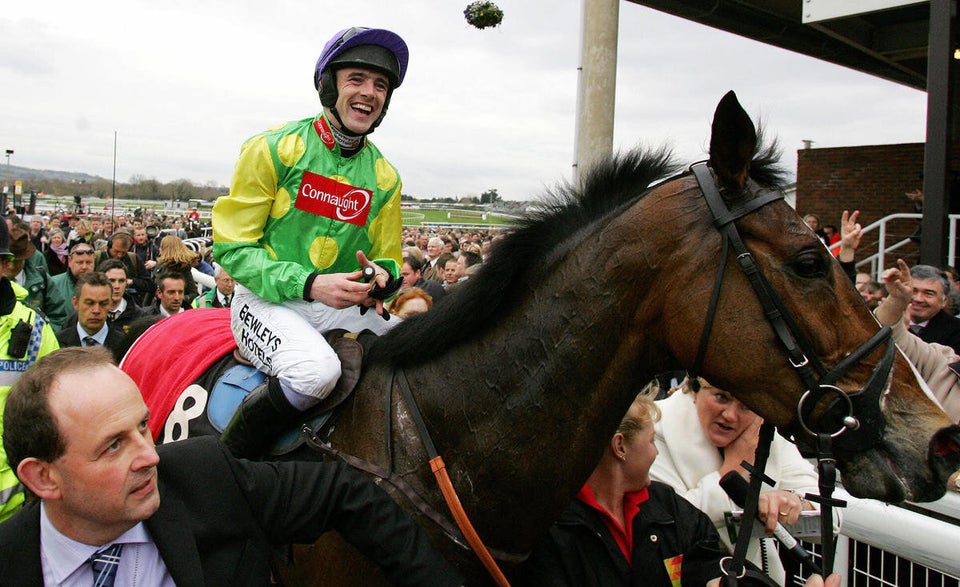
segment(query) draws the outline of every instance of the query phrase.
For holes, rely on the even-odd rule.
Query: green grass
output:
[[[430,209],[422,208],[420,209],[402,211],[402,223],[406,226],[418,226],[425,222],[432,222],[477,225],[497,225],[510,224],[514,221],[514,217],[493,213],[487,213],[486,219],[482,219],[480,211],[466,210],[452,208],[448,209]],[[448,211],[451,216],[448,218]]]

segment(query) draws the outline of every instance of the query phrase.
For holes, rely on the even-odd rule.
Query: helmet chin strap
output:
[[[364,146],[366,134],[372,133],[372,128],[366,133],[356,133],[348,129],[341,118],[335,107],[327,107],[325,110],[335,118],[335,124],[330,124],[330,129],[335,141],[339,145],[342,156],[350,157],[359,151]]]

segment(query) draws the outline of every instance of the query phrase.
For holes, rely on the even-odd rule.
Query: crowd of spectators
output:
[[[199,252],[187,247],[183,239],[202,234],[203,226],[196,218],[156,216],[95,216],[34,214],[27,220],[10,213],[6,217],[12,259],[4,271],[7,277],[27,291],[22,302],[45,315],[62,346],[104,345],[114,351],[135,318],[151,314],[166,315],[189,308],[200,293],[217,288],[209,247],[201,246]]]
[[[431,230],[416,228],[406,228],[402,235],[402,251],[403,261],[400,272],[403,283],[397,297],[391,303],[389,309],[393,314],[406,317],[415,313],[408,308],[402,313],[395,307],[399,304],[405,304],[411,297],[401,295],[411,290],[420,290],[415,297],[421,301],[415,303],[415,307],[422,311],[429,309],[480,269],[493,242],[499,233],[490,230],[474,231],[455,229],[439,229]]]
[[[886,323],[893,324],[894,317],[903,324],[907,332],[916,336],[926,343],[934,343],[950,347],[960,360],[960,284],[957,268],[945,265],[937,267],[925,264],[916,264],[910,267],[901,259],[897,259],[897,266],[886,270],[882,275],[872,275],[868,272],[857,270],[855,259],[864,231],[858,221],[859,211],[842,213],[838,255],[839,262],[869,308],[879,315],[888,316]],[[893,292],[888,289],[891,284],[897,285]],[[890,305],[897,305],[896,311],[889,310]],[[887,311],[880,310],[886,303]]]
[[[6,216],[13,258],[5,274],[29,292],[22,302],[44,314],[60,340],[84,345],[84,327],[88,336],[102,330],[99,343],[111,348],[136,318],[148,315],[165,316],[199,307],[229,307],[233,294],[234,280],[212,259],[212,247],[201,247],[199,253],[185,244],[185,239],[201,235],[206,225],[189,216],[146,218],[124,214],[116,216],[33,214],[27,221],[11,213]],[[491,230],[427,229],[412,227],[403,230],[402,288],[387,307],[391,314],[403,318],[428,310],[480,268],[498,232]],[[100,312],[77,308],[89,298],[85,289],[108,286],[84,285],[83,276],[89,273],[102,274],[94,283],[109,283],[110,304],[99,321]]]
[[[107,322],[112,327],[116,316],[125,315],[119,327],[128,327],[134,317],[149,314],[162,315],[191,308],[228,306],[234,281],[212,260],[212,247],[205,247],[199,253],[184,245],[184,239],[201,236],[209,225],[201,222],[195,213],[189,212],[181,216],[148,215],[34,214],[23,220],[11,211],[5,217],[11,233],[11,252],[15,255],[7,270],[8,276],[29,291],[24,303],[46,314],[55,331],[77,325],[77,309],[72,305],[80,276],[91,271],[103,272],[103,264],[113,258],[122,264],[126,277],[126,288],[113,294],[114,305]],[[408,227],[402,232],[404,285],[389,308],[394,315],[406,317],[427,310],[479,269],[486,257],[498,231]],[[182,294],[163,295],[164,277],[178,276],[182,282]],[[401,312],[400,307],[409,300],[417,300]],[[405,296],[412,287],[421,290]]]

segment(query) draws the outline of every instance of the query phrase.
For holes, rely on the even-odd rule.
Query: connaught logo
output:
[[[295,208],[325,217],[361,226],[365,225],[370,208],[372,192],[368,190],[334,181],[330,178],[309,172],[305,172],[297,196]]]

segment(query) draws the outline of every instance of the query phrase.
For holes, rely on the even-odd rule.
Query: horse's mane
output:
[[[774,188],[782,188],[788,175],[788,170],[781,166],[780,161],[783,152],[776,137],[768,142],[764,138],[764,130],[762,124],[758,123],[756,127],[757,147],[751,162],[749,174],[752,179],[765,187]]]
[[[497,322],[522,291],[528,291],[558,249],[572,246],[590,232],[589,228],[615,214],[648,191],[654,182],[674,175],[682,168],[665,147],[654,149],[638,148],[615,155],[595,165],[584,177],[580,187],[564,181],[545,194],[536,208],[526,213],[506,235],[495,240],[488,258],[471,278],[448,294],[429,311],[413,316],[378,339],[371,348],[370,359],[404,365],[413,365],[434,357],[478,335]],[[768,187],[779,185],[786,172],[777,167],[780,152],[775,143],[759,150],[751,165],[751,178]]]

